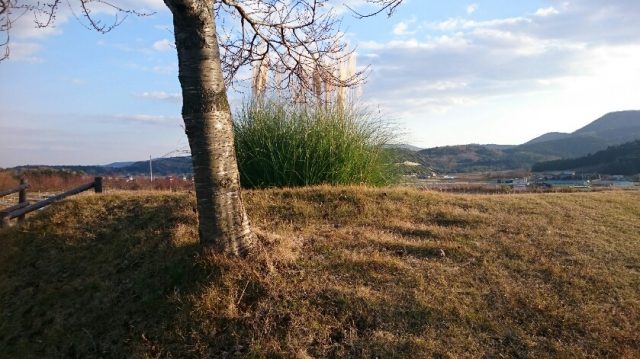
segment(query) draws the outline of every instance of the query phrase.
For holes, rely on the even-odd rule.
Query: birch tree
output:
[[[237,81],[240,68],[258,62],[277,75],[270,85],[278,90],[293,86],[313,92],[313,79],[318,77],[335,87],[349,87],[362,82],[363,73],[359,72],[348,78],[341,77],[334,67],[353,51],[348,49],[339,29],[339,21],[332,9],[334,0],[163,0],[173,16],[173,26],[179,66],[179,79],[182,90],[182,115],[192,157],[199,224],[199,234],[204,250],[239,255],[247,254],[256,241],[242,200],[238,169],[234,147],[232,120],[226,89]],[[120,23],[124,15],[150,15],[121,7],[107,0],[47,0],[36,2],[25,0],[0,0],[0,44],[4,49],[0,58],[10,57],[10,31],[15,19],[28,13],[33,15],[36,27],[47,27],[53,23],[60,6],[73,3],[80,9],[81,19],[86,26],[103,33],[111,30]],[[403,0],[364,0],[375,7],[372,12],[364,13],[351,10],[356,17],[362,18],[385,12],[390,15]],[[92,14],[92,6],[97,5],[110,8],[115,14],[112,24],[97,20]]]

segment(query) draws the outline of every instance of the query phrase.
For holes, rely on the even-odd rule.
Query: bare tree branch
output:
[[[52,26],[55,22],[57,14],[63,4],[61,0],[52,0],[41,2],[36,2],[28,0],[0,0],[0,33],[3,38],[0,38],[0,48],[3,48],[4,55],[0,56],[0,61],[8,58],[10,53],[10,45],[11,31],[16,21],[25,15],[33,15],[34,28],[46,28]],[[128,15],[143,16],[148,16],[155,13],[150,13],[127,9],[117,6],[106,0],[76,0],[79,7],[80,16],[76,14],[69,0],[66,0],[64,4],[68,7],[79,22],[87,28],[102,33],[107,33],[122,23]],[[100,6],[108,8],[114,13],[112,23],[105,23],[100,17],[93,15],[92,5]]]
[[[377,15],[383,12],[387,12],[387,16],[391,16],[399,5],[404,1],[402,0],[366,0],[366,2],[378,7],[378,9],[372,12],[368,13],[361,13],[357,11],[345,4],[348,9],[353,12],[354,16],[359,19],[370,17]]]
[[[249,78],[239,78],[239,70],[248,65],[265,67],[273,76],[267,85],[271,89],[279,90],[289,89],[305,99],[312,93],[317,96],[318,87],[314,82],[322,81],[329,88],[348,88],[364,83],[367,67],[345,77],[340,75],[339,66],[350,58],[355,50],[347,46],[344,36],[340,31],[340,22],[331,9],[330,0],[212,0],[215,13],[219,21],[218,33],[222,52],[222,63],[226,84],[232,86]],[[63,0],[51,0],[33,3],[28,0],[0,0],[0,32],[5,36],[0,41],[0,47],[4,47],[5,53],[0,60],[9,57],[10,31],[15,20],[25,14],[33,14],[35,26],[40,28],[52,26]],[[109,32],[123,22],[128,15],[147,16],[151,14],[123,8],[107,0],[77,0],[77,13],[71,4],[71,0],[64,1],[78,21],[87,28],[103,33]],[[359,13],[350,8],[356,16],[362,18],[385,12],[390,15],[403,0],[365,0],[380,8],[371,14]],[[93,4],[111,9],[114,14],[111,22],[105,22],[102,17],[94,15]]]
[[[348,48],[340,29],[340,22],[328,7],[328,0],[299,0],[295,1],[281,0],[222,0],[216,9],[218,18],[229,17],[234,20],[231,27],[222,22],[218,30],[222,52],[222,62],[227,84],[231,85],[247,79],[237,79],[238,71],[246,65],[266,66],[273,77],[268,84],[269,89],[281,90],[288,89],[295,93],[299,100],[305,101],[311,94],[317,95],[318,87],[314,82],[318,82],[318,76],[326,86],[337,87],[352,87],[364,82],[366,69],[357,72],[346,78],[341,78],[338,70],[341,62],[346,61],[355,50]]]
[[[9,31],[12,25],[11,15],[12,5],[12,0],[0,0],[0,33],[4,34],[4,39],[0,39],[0,48],[4,48],[3,54],[0,57],[0,61],[1,61],[9,57],[9,49],[8,45],[10,41],[10,33]]]

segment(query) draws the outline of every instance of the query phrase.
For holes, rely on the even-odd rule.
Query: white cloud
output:
[[[163,64],[150,66],[137,64],[138,63],[130,63],[126,65],[130,69],[142,71],[147,72],[151,72],[163,75],[178,76],[178,65],[176,61],[175,63]]]
[[[467,30],[477,28],[484,28],[510,26],[516,26],[525,23],[529,23],[533,20],[525,17],[512,17],[508,18],[496,19],[481,21],[477,21],[458,18],[451,18],[446,20],[435,22],[430,22],[425,25],[425,28],[442,31],[454,31]]]
[[[2,114],[14,119],[10,123],[0,122],[0,166],[5,167],[29,164],[83,164],[92,165],[117,161],[127,161],[143,159],[151,154],[155,157],[175,149],[184,147],[186,138],[178,116],[123,115],[119,116],[91,113],[59,113],[47,111],[43,112],[28,112],[8,110]],[[37,108],[38,111],[43,110],[42,106]],[[78,126],[79,122],[85,125]]]
[[[464,88],[468,86],[468,83],[467,83],[463,81],[458,81],[449,80],[445,81],[438,81],[432,84],[428,85],[427,89],[431,90],[440,91],[455,90]]]
[[[480,44],[487,47],[489,52],[491,50],[502,53],[507,52],[506,56],[514,55],[521,56],[531,56],[540,55],[550,51],[558,50],[563,51],[581,50],[586,46],[582,43],[552,39],[546,39],[535,37],[523,32],[502,31],[497,29],[479,28],[472,32],[475,44]]]
[[[477,4],[473,3],[473,4],[468,5],[466,9],[466,13],[469,15],[473,14],[474,13],[478,10],[479,6]]]
[[[640,1],[622,0],[604,5],[594,0],[566,4],[558,0],[550,7],[519,16],[476,21],[464,18],[451,18],[412,26],[422,37],[384,42],[365,41],[359,47],[367,49],[367,58],[374,67],[364,91],[367,101],[385,109],[391,117],[411,124],[412,133],[424,133],[424,138],[414,140],[421,145],[451,144],[453,137],[457,143],[482,142],[517,142],[516,137],[523,142],[547,131],[572,131],[609,111],[640,108],[634,87],[640,80],[640,24],[627,15],[633,8],[640,12]],[[503,137],[505,123],[513,123],[513,117],[523,124]],[[474,120],[484,122],[482,127],[471,124]],[[471,131],[451,131],[455,127]]]
[[[393,29],[393,34],[398,35],[404,35],[408,34],[408,24],[404,22],[399,22],[401,23],[396,24]]]
[[[9,44],[9,61],[23,62],[34,63],[39,63],[44,62],[42,58],[35,55],[41,50],[42,46],[40,44],[32,42],[24,42],[14,41]]]
[[[366,41],[360,43],[360,48],[371,50],[396,49],[420,49],[427,50],[450,49],[460,49],[465,47],[469,44],[461,32],[450,36],[448,35],[443,35],[422,41],[418,40],[414,38],[405,40],[394,40],[387,42]],[[373,54],[369,54],[366,56],[374,58],[379,56],[374,53]]]
[[[36,55],[43,47],[34,41],[42,40],[48,37],[62,34],[61,26],[67,22],[70,16],[69,7],[63,6],[56,14],[55,22],[46,27],[41,27],[37,24],[46,22],[46,17],[40,16],[36,16],[32,13],[28,12],[16,14],[3,14],[13,20],[9,32],[3,32],[0,42],[2,44],[5,40],[10,39],[8,46],[10,53],[10,61],[14,61],[35,63],[42,62],[42,58]],[[4,55],[4,45],[0,49]]]
[[[395,35],[402,36],[409,35],[413,35],[417,33],[422,27],[419,23],[416,27],[416,21],[417,21],[415,17],[411,17],[411,18],[401,21],[394,26],[392,32]]]
[[[120,0],[119,5],[120,6],[126,9],[134,9],[140,11],[161,11],[168,10],[166,6],[162,0]]]
[[[116,3],[114,3],[117,7],[126,11],[135,11],[142,14],[149,15],[161,12],[169,12],[169,10],[162,0],[120,0]],[[88,7],[92,16],[106,16],[103,21],[106,23],[113,23],[114,19],[110,19],[107,17],[115,15],[118,11],[114,6],[107,5],[107,3],[95,2],[88,2]],[[82,14],[82,9],[77,5],[79,4],[71,1],[68,5],[73,6],[75,14]]]
[[[177,67],[177,62],[176,64],[162,65],[158,65],[151,67],[150,71],[160,74],[167,75],[177,75],[178,72]]]
[[[167,101],[169,102],[180,103],[182,100],[181,94],[177,93],[169,93],[162,91],[153,91],[149,92],[144,92],[136,95],[136,96],[147,99],[154,100]]]
[[[34,55],[42,46],[37,47],[30,41],[28,48],[23,41],[45,40],[46,38],[63,34],[63,29],[71,20],[80,22],[85,26],[89,27],[87,19],[78,15],[83,13],[78,6],[79,2],[73,1],[68,3],[63,1],[59,3],[53,21],[46,27],[39,26],[49,21],[45,13],[39,14],[32,12],[27,12],[9,15],[13,20],[10,31],[11,41],[9,45],[11,52],[11,57],[18,61],[41,62],[43,59]],[[115,5],[126,10],[134,10],[144,14],[150,14],[169,11],[162,0],[121,0]],[[110,25],[122,19],[122,16],[115,18],[116,10],[112,7],[99,2],[91,2],[87,6],[96,22]],[[156,51],[165,51],[172,47],[164,39],[153,44]],[[35,0],[26,0],[25,5],[34,5]]]
[[[545,17],[559,14],[559,11],[557,10],[553,7],[549,7],[545,8],[542,8],[538,9],[535,13],[536,16]]]
[[[175,49],[175,47],[173,43],[168,39],[164,38],[155,42],[152,46],[154,50],[162,52],[171,50]]]
[[[115,119],[122,121],[137,123],[153,125],[172,125],[180,123],[180,119],[175,117],[171,117],[159,115],[137,114],[132,115],[119,115],[115,116]]]
[[[86,26],[90,26],[85,18],[81,16],[82,10],[79,6],[79,2],[73,1],[68,3],[63,1],[58,4],[53,21],[47,27],[41,27],[37,24],[47,23],[48,19],[45,13],[39,14],[31,12],[26,12],[15,17],[12,24],[11,33],[12,38],[21,39],[40,39],[55,35],[59,35],[63,33],[62,29],[70,20],[75,21],[79,21]],[[120,8],[126,10],[132,10],[147,14],[151,14],[168,10],[162,0],[119,0],[116,5]],[[87,6],[91,14],[96,21],[109,25],[121,20],[121,17],[116,18],[112,16],[117,12],[114,7],[98,2],[87,2]],[[26,0],[23,5],[33,5],[37,1],[32,0]]]
[[[46,27],[39,27],[37,22],[42,23],[47,21],[43,16],[38,17],[31,13],[27,13],[14,19],[11,29],[11,37],[17,39],[40,39],[51,36],[62,34],[61,26],[68,22],[71,14],[66,6],[62,6],[56,14],[55,22]]]

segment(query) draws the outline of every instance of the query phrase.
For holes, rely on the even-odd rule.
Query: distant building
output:
[[[499,184],[503,184],[514,189],[525,189],[530,185],[529,180],[529,179],[525,177],[526,178],[516,178],[502,179],[498,179],[497,182]]]

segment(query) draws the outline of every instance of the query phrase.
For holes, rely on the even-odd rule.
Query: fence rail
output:
[[[23,180],[21,180],[21,184],[19,186],[12,189],[4,190],[5,191],[0,191],[0,197],[2,197],[18,192],[25,190],[30,186]]]
[[[55,202],[76,194],[86,191],[90,189],[94,189],[95,193],[102,193],[103,190],[102,177],[95,177],[93,182],[88,183],[71,189],[67,191],[48,198],[44,200],[31,204],[27,200],[26,191],[29,186],[25,179],[21,179],[20,186],[15,188],[0,192],[0,197],[19,192],[18,204],[4,209],[0,210],[0,227],[6,227],[10,225],[10,220],[16,218],[20,222],[24,221],[25,215],[30,212],[37,210]]]
[[[29,206],[30,202],[26,201],[26,202],[19,203],[15,205],[11,206],[0,211],[0,217],[5,217],[9,215],[9,213],[16,211],[25,207]]]

